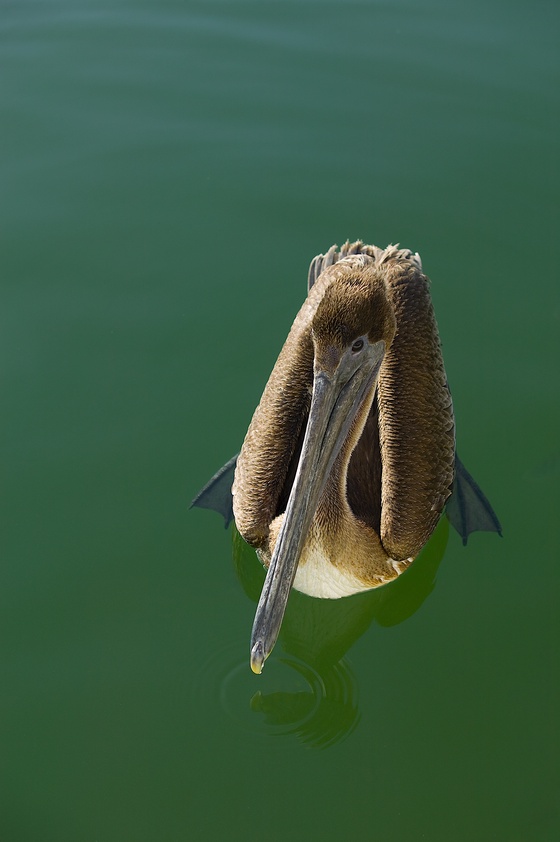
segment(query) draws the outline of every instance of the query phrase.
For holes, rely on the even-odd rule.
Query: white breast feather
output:
[[[366,591],[392,581],[396,576],[388,575],[385,582],[380,581],[376,586],[366,584],[359,578],[351,573],[342,571],[331,562],[321,546],[316,544],[306,550],[298,566],[293,586],[297,590],[310,596],[321,598],[335,599]],[[398,576],[409,565],[412,559],[401,562],[388,559],[388,563]]]

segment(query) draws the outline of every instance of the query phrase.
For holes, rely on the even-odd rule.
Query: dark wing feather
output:
[[[446,505],[446,514],[450,522],[462,538],[463,545],[467,544],[468,536],[474,531],[484,531],[497,532],[501,537],[502,531],[500,523],[490,503],[476,482],[456,455],[455,460],[455,476],[452,489],[452,494]]]
[[[226,529],[233,520],[232,493],[232,487],[236,463],[237,463],[238,454],[236,454],[211,478],[191,502],[190,507],[197,507],[210,509],[215,511],[222,515],[224,519]]]

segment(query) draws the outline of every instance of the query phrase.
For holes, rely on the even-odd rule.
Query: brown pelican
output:
[[[234,520],[241,535],[255,549],[268,571],[256,613],[251,642],[251,668],[258,674],[277,640],[291,587],[315,597],[336,598],[384,585],[405,570],[422,549],[435,528],[453,488],[456,466],[465,480],[459,501],[462,537],[475,528],[500,530],[499,523],[484,495],[456,460],[453,410],[429,288],[419,255],[392,245],[383,250],[358,241],[315,257],[309,271],[308,296],[295,320],[256,409],[237,460],[232,491]],[[224,509],[213,499],[206,499],[221,476],[231,483],[232,459],[193,502],[198,505]],[[477,498],[483,515],[470,521],[466,514],[468,495]]]

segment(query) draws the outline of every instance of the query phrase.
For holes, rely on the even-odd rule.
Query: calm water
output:
[[[2,200],[3,534],[0,597],[2,840],[11,842],[149,842],[363,838],[395,842],[414,840],[557,840],[559,830],[557,490],[560,481],[558,363],[560,324],[556,247],[558,232],[558,5],[550,0],[332,2],[22,1],[1,5]],[[310,258],[348,237],[418,249],[430,278],[458,420],[459,451],[500,514],[505,536],[475,535],[466,550],[444,524],[408,575],[384,590],[329,604],[293,594],[282,638],[260,679],[248,671],[248,639],[263,571],[211,512],[188,511],[189,500],[210,475],[237,450],[276,355],[303,297]]]

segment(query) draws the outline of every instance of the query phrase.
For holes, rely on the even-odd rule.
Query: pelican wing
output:
[[[384,267],[386,287],[396,316],[397,332],[381,368],[378,389],[379,435],[381,459],[381,540],[386,551],[394,559],[414,558],[425,544],[436,525],[451,492],[454,476],[455,432],[452,402],[443,363],[438,331],[429,292],[429,280],[422,273],[419,257],[389,246],[379,264]]]
[[[282,502],[287,499],[286,491],[293,473],[294,456],[300,445],[309,410],[313,375],[313,347],[310,330],[311,314],[316,306],[315,295],[309,295],[296,318],[267,383],[248,430],[236,465],[233,489],[235,522],[240,532],[249,543],[256,547],[264,546],[267,542],[270,523],[282,509]]]

